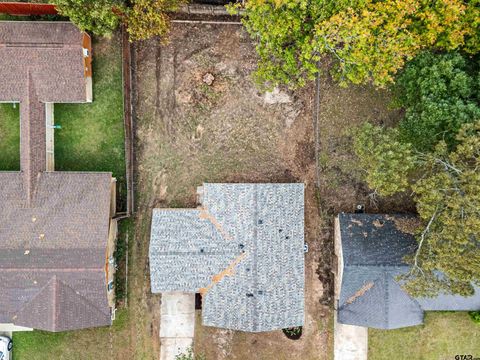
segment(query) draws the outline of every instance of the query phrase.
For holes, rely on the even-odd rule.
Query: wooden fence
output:
[[[0,2],[0,13],[12,15],[26,15],[24,16],[33,15],[54,15],[58,13],[54,5],[50,4],[31,3],[9,2]]]

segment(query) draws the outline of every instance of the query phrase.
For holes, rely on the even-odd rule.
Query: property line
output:
[[[320,172],[319,163],[320,141],[319,119],[320,105],[320,61],[317,61],[317,67],[318,71],[315,78],[315,95],[314,102],[313,119],[315,142],[315,155],[316,185],[318,190],[320,190]]]
[[[229,25],[242,25],[242,23],[238,21],[239,22],[229,21],[216,21],[196,20],[187,20],[173,19],[175,20],[171,20],[171,22],[176,23],[182,23],[201,24],[210,24]]]
[[[133,148],[133,119],[132,115],[131,78],[131,50],[127,32],[126,32],[125,27],[122,27],[122,71],[124,100],[123,98],[124,114],[125,154],[126,168],[127,198],[127,216],[130,216],[134,211],[134,199],[133,176],[133,163],[134,159]]]

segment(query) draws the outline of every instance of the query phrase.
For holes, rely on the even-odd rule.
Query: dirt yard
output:
[[[205,182],[304,182],[306,186],[306,240],[310,246],[306,258],[306,321],[301,339],[296,341],[288,340],[281,331],[253,334],[203,327],[198,313],[195,343],[195,352],[205,354],[207,359],[330,359],[332,355],[332,317],[330,296],[332,239],[331,228],[332,215],[339,211],[351,211],[358,202],[372,208],[366,188],[357,181],[359,176],[349,145],[352,137],[346,131],[355,125],[368,119],[386,122],[396,121],[398,114],[388,110],[389,95],[364,88],[340,89],[327,79],[322,84],[321,117],[320,121],[321,147],[319,162],[321,166],[320,191],[316,191],[315,150],[313,119],[314,84],[296,93],[281,91],[268,94],[259,91],[250,77],[256,63],[254,47],[245,31],[238,25],[200,25],[174,24],[169,44],[164,46],[155,40],[136,44],[134,64],[137,178],[137,242],[135,257],[147,256],[151,209],[155,207],[194,207],[196,187]],[[147,263],[143,261],[134,279],[140,279],[141,289],[133,295],[138,296],[143,307],[154,311],[160,299],[149,294]],[[152,347],[158,350],[158,313],[142,324],[148,331],[138,329],[139,338],[151,335],[157,343]],[[387,205],[376,202],[378,212]]]

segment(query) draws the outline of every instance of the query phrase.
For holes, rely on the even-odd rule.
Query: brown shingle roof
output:
[[[54,22],[0,22],[0,101],[20,101],[21,141],[20,172],[0,172],[0,322],[12,322],[17,325],[52,331],[70,330],[111,324],[111,318],[107,298],[105,260],[110,218],[111,173],[84,173],[46,172],[46,111],[45,102],[85,102],[87,98],[82,46],[82,33],[70,23]]]
[[[0,265],[0,322],[12,322],[18,325],[53,331],[69,330],[110,324],[110,312],[107,301],[105,270],[105,258],[109,224],[111,173],[71,173],[61,172],[41,173],[35,195],[31,202],[31,206],[26,206],[27,200],[21,174],[12,172],[0,172]],[[42,316],[37,315],[41,309]],[[58,289],[64,289],[59,294]]]
[[[30,71],[35,87],[36,94],[40,102],[86,102],[86,85],[84,75],[82,40],[83,33],[76,28],[72,23],[64,22],[50,22],[0,21],[0,80],[0,101],[20,101],[25,100],[28,88],[28,77]]]

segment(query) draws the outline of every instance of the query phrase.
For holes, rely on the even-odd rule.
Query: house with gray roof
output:
[[[211,184],[207,183],[198,189],[200,207],[196,209],[154,209],[153,213],[149,254],[152,293],[178,292],[201,293],[203,300],[203,325],[250,332],[259,332],[299,326],[304,324],[304,184]]]
[[[336,281],[338,289],[336,299],[338,323],[383,329],[392,329],[423,324],[424,311],[468,311],[480,309],[480,288],[476,287],[474,295],[469,297],[442,293],[432,298],[410,296],[397,280],[397,276],[406,273],[410,270],[410,266],[404,262],[404,257],[414,253],[418,244],[414,237],[412,228],[417,219],[410,215],[348,214],[341,213],[335,220],[335,250],[338,262]]]
[[[0,171],[0,328],[5,329],[33,328],[49,331],[62,331],[110,325],[114,306],[114,295],[112,290],[114,266],[112,259],[116,233],[115,208],[115,180],[110,173],[62,172],[54,171],[53,142],[53,102],[88,102],[92,100],[91,87],[91,52],[90,37],[68,22],[22,22],[0,22],[0,102],[16,103],[20,108],[20,171]]]

